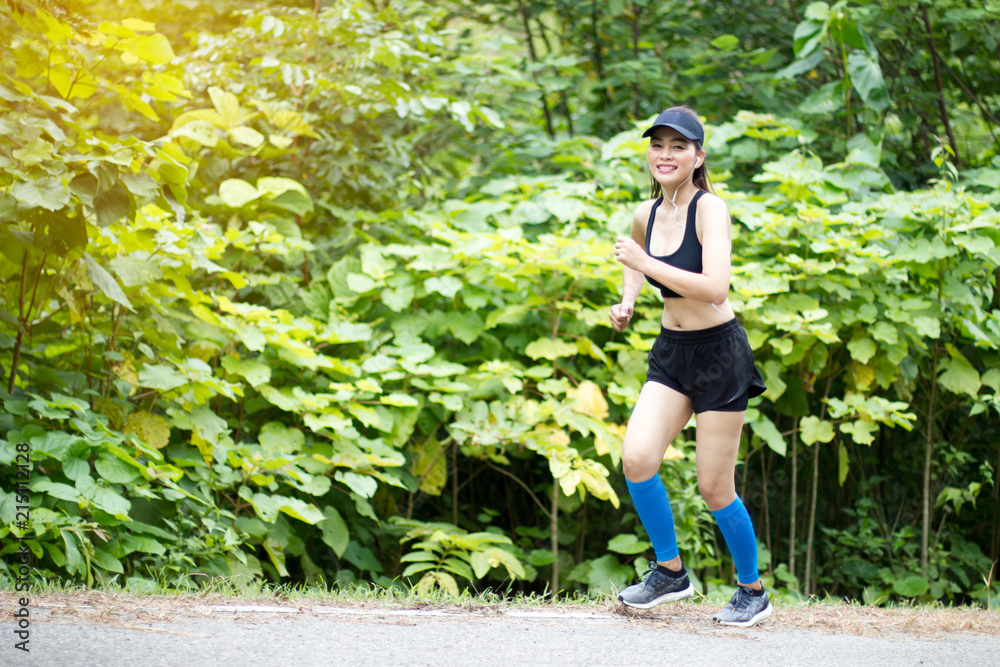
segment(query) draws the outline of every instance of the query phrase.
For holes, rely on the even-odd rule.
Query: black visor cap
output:
[[[645,131],[642,136],[644,138],[650,137],[658,127],[669,127],[675,130],[688,139],[704,145],[704,130],[698,122],[686,114],[676,110],[665,110],[656,118],[652,126]]]

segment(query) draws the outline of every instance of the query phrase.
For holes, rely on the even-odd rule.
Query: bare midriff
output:
[[[690,331],[710,328],[732,320],[735,314],[727,298],[722,304],[713,304],[694,300],[687,298],[666,298],[664,302],[661,324],[665,329]]]

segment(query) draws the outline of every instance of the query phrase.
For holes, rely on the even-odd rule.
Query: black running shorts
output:
[[[712,328],[690,331],[677,331],[661,327],[661,331],[648,355],[649,362],[646,381],[661,383],[691,398],[694,414],[709,411],[743,411],[747,409],[749,399],[763,393],[766,388],[754,361],[753,353],[744,330],[736,318]]]

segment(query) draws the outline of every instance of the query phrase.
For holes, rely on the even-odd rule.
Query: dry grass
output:
[[[228,617],[253,622],[258,618],[266,619],[269,613],[299,613],[312,617],[353,609],[360,615],[390,614],[393,610],[420,609],[482,617],[494,617],[509,614],[543,615],[558,619],[554,614],[564,614],[570,617],[585,614],[606,620],[620,620],[649,627],[669,627],[674,630],[694,633],[715,632],[710,617],[720,606],[718,602],[686,602],[645,611],[630,610],[613,601],[572,604],[546,604],[533,599],[525,603],[490,601],[485,602],[472,598],[459,602],[443,600],[388,600],[377,597],[361,599],[333,595],[323,599],[265,596],[235,598],[218,593],[186,595],[139,594],[93,590],[39,593],[31,599],[30,606],[35,622],[96,624],[187,636],[187,633],[146,625],[154,622],[161,625],[180,618]],[[760,627],[760,631],[792,631],[798,629],[867,636],[917,636],[923,639],[941,639],[958,634],[1000,636],[1000,612],[969,608],[949,608],[938,606],[883,608],[832,602],[788,603],[777,601],[773,617]],[[18,595],[0,590],[0,609],[5,617],[15,609]],[[263,607],[255,612],[246,608],[253,606]]]

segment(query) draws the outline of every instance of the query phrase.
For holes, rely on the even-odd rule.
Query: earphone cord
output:
[[[686,182],[692,178],[694,170],[694,168],[689,175],[675,190],[673,195],[669,200],[673,208],[672,220],[677,226],[685,227],[676,221],[676,215],[678,208],[675,202],[676,197],[680,189]],[[715,303],[710,303],[719,313],[723,313]]]
[[[678,212],[678,208],[675,202],[675,200],[680,188],[689,180],[693,177],[694,168],[687,178],[679,185],[678,185],[669,201],[673,207],[672,219],[675,225],[683,227],[684,225],[677,222],[676,217],[676,213]]]

